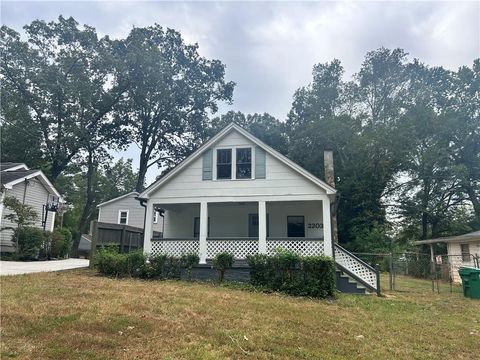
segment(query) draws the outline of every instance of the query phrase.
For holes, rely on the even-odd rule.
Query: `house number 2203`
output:
[[[316,229],[323,228],[323,224],[319,223],[308,223],[307,226],[309,229]]]

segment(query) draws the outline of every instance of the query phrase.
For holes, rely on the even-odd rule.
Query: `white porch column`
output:
[[[266,202],[264,201],[259,201],[258,203],[258,207],[259,233],[258,231],[259,239],[259,253],[262,254],[266,254],[267,252],[267,244],[266,240],[267,234],[266,213]]]
[[[331,227],[331,219],[330,204],[330,200],[327,195],[322,201],[323,219],[324,242],[324,254],[329,256],[333,256],[332,232]]]
[[[145,220],[144,237],[143,249],[144,253],[148,255],[149,254],[151,253],[151,240],[153,236],[153,205],[154,205],[152,200],[148,200],[146,206],[146,216]]]
[[[200,202],[200,221],[199,244],[199,256],[201,265],[206,263],[207,249],[208,224],[208,202]]]

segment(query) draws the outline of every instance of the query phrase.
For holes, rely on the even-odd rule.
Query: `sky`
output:
[[[15,1],[1,0],[1,23],[19,31],[25,25],[36,19],[51,21],[61,16],[72,16],[81,24],[87,24],[96,28],[99,34],[119,38],[125,37],[132,27],[148,26],[155,23],[178,30],[188,43],[198,43],[200,54],[208,58],[221,60],[226,66],[226,80],[236,82],[233,105],[220,105],[220,113],[232,110],[248,113],[270,113],[282,121],[286,119],[295,90],[311,82],[311,69],[316,64],[339,59],[344,67],[346,80],[358,71],[366,53],[379,47],[402,48],[413,58],[417,58],[432,66],[441,66],[453,70],[463,65],[471,65],[474,59],[480,57],[480,1],[353,1],[345,2],[327,1],[305,2],[296,1],[266,2],[248,1],[194,2],[138,1]],[[123,156],[133,158],[136,166],[139,151],[132,145],[126,152],[114,154],[116,158]],[[153,181],[160,170],[152,168],[147,175],[147,183]]]

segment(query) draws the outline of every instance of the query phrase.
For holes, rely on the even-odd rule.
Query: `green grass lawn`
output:
[[[457,287],[452,294],[446,284],[441,294],[433,294],[428,282],[398,277],[397,284],[403,291],[390,293],[386,292],[386,297],[342,295],[336,300],[316,300],[253,292],[208,284],[175,281],[149,282],[139,280],[102,278],[87,270],[68,271],[68,272],[1,277],[1,358],[40,359],[219,359],[227,358],[264,359],[421,359],[426,358],[477,359],[480,351],[480,301],[464,299]]]

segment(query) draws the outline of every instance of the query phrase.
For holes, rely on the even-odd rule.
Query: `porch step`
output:
[[[364,286],[360,284],[351,277],[340,270],[338,268],[336,271],[336,284],[337,290],[344,293],[363,294],[368,294],[367,290]]]

